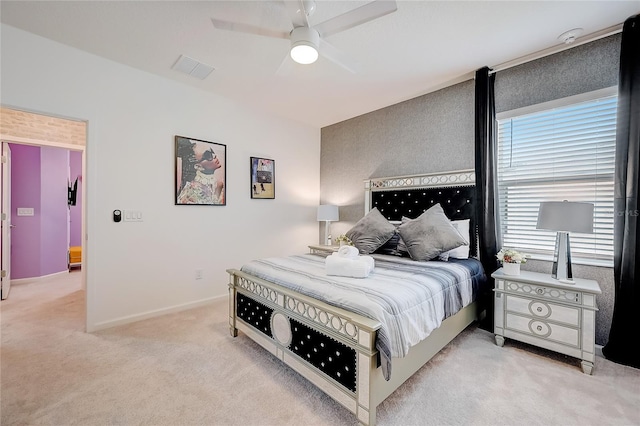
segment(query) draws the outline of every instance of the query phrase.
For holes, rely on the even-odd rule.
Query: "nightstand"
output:
[[[336,252],[339,250],[339,246],[319,245],[309,245],[310,253],[314,254],[321,253],[331,253]]]
[[[595,357],[595,335],[596,295],[602,293],[597,281],[577,278],[574,284],[566,284],[552,278],[550,274],[544,274],[526,271],[521,271],[520,275],[506,275],[501,268],[491,275],[495,280],[494,300],[495,304],[494,320],[496,345],[504,346],[505,337],[531,344],[581,359],[582,370],[586,374],[592,374]]]

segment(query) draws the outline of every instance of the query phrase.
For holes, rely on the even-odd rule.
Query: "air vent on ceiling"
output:
[[[204,64],[182,54],[173,66],[172,69],[186,73],[199,79],[204,80],[214,69],[212,66]]]

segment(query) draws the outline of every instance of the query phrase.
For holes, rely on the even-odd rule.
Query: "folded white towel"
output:
[[[372,272],[375,266],[375,261],[373,257],[369,256],[361,255],[363,256],[358,256],[357,260],[363,262],[367,263],[369,266]]]
[[[338,276],[342,276],[356,278],[366,278],[374,268],[375,262],[371,256],[359,256],[355,259],[342,258],[339,254],[334,253],[331,255],[326,257],[325,262],[327,275]]]
[[[351,259],[355,259],[359,256],[359,251],[356,247],[345,245],[339,247],[337,254],[341,257]]]

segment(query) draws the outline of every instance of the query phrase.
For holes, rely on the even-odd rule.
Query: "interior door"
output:
[[[10,290],[11,278],[10,272],[11,258],[11,207],[10,203],[11,199],[10,169],[11,161],[11,151],[8,143],[2,141],[2,159],[1,164],[2,168],[1,211],[1,239],[0,243],[1,247],[1,270],[0,274],[1,294],[2,301],[7,298]]]

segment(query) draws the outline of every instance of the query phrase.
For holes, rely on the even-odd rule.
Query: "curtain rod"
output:
[[[622,32],[623,24],[621,23],[610,27],[578,38],[573,43],[567,44],[563,44],[555,46],[517,58],[513,60],[502,63],[495,66],[491,67],[489,73],[492,74],[501,71],[535,60],[557,53],[588,43]]]

